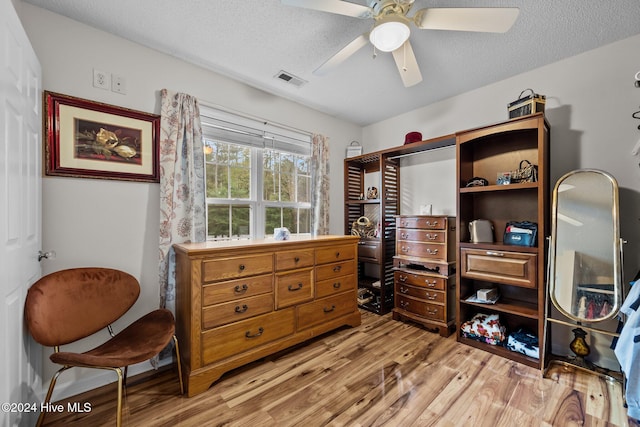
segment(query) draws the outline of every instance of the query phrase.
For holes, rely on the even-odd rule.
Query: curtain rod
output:
[[[312,137],[314,133],[304,130],[291,126],[272,121],[270,121],[260,117],[254,116],[232,109],[204,100],[198,99],[199,103],[205,107],[219,110],[228,113],[234,114],[247,119],[259,121],[264,123],[280,127],[284,129],[304,134]]]

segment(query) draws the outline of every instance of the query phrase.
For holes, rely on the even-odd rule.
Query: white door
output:
[[[19,406],[30,402],[34,404],[40,399],[41,381],[37,374],[41,369],[41,350],[30,338],[23,324],[23,308],[27,289],[40,277],[41,271],[38,259],[38,252],[41,248],[41,193],[42,101],[40,65],[13,6],[11,0],[0,0],[0,344],[0,403],[14,405],[9,407],[3,406],[0,412],[0,426],[33,425],[35,414]]]

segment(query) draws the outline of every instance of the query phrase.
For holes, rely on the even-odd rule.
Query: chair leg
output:
[[[123,374],[121,368],[111,368],[116,372],[118,376],[118,388],[117,393],[118,391],[117,402],[117,410],[116,427],[121,427],[122,423],[122,408],[123,386]]]
[[[184,389],[182,373],[180,354],[177,336],[173,334],[173,338],[176,354],[177,363],[179,380],[180,384],[180,394],[183,395],[184,393]]]
[[[46,406],[49,404],[52,394],[54,388],[57,381],[57,379],[62,372],[72,367],[70,366],[64,366],[58,370],[52,378],[45,398],[42,405]],[[46,411],[41,411],[36,424],[36,427],[40,427],[42,425]]]

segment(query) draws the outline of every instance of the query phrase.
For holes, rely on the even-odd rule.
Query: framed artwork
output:
[[[160,116],[46,91],[44,95],[45,139],[45,174],[51,176],[60,176],[148,182],[159,182],[159,142]]]

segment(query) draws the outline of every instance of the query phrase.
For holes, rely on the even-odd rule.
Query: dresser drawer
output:
[[[396,283],[396,294],[402,296],[409,296],[421,299],[427,302],[439,304],[444,304],[446,299],[445,296],[445,291],[432,290],[427,288],[421,287],[412,286],[404,284]]]
[[[381,258],[381,242],[377,240],[361,240],[358,244],[358,260],[363,261],[380,262]]]
[[[257,347],[267,343],[294,333],[295,319],[295,308],[277,311],[216,328],[202,333],[202,358],[204,364],[209,364]]]
[[[313,248],[308,250],[286,251],[276,253],[275,256],[276,271],[289,270],[312,266],[314,263],[314,252]]]
[[[208,329],[269,312],[273,311],[274,304],[273,301],[273,294],[268,294],[260,295],[215,305],[204,308],[202,316],[203,329]]]
[[[311,303],[301,305],[297,307],[297,313],[298,329],[300,330],[320,324],[353,312],[357,310],[356,296],[355,292],[349,292],[338,295],[319,299]]]
[[[528,288],[537,288],[537,255],[535,254],[500,251],[471,249],[467,248],[461,248],[461,276],[468,278],[491,282],[501,283]]]
[[[309,268],[288,273],[278,273],[275,278],[276,302],[276,308],[278,309],[313,299],[314,295],[313,280],[313,269]]]
[[[202,266],[203,282],[209,282],[213,281],[231,279],[268,273],[273,272],[273,254],[269,254],[248,256],[217,259],[207,259],[203,261]]]
[[[447,321],[446,316],[445,306],[430,303],[409,297],[400,295],[397,295],[396,307],[434,321],[445,322]]]
[[[446,239],[446,232],[442,231],[435,231],[415,229],[398,229],[396,235],[398,241],[404,240],[413,241],[427,242],[438,243],[445,243]]]
[[[447,278],[433,276],[425,274],[420,274],[408,273],[404,271],[395,271],[394,275],[395,277],[395,282],[399,284],[405,284],[422,287],[434,290],[446,290]]]
[[[426,229],[441,230],[445,230],[447,225],[447,218],[442,217],[415,216],[417,217],[403,217],[399,218],[397,226],[399,228],[409,228]]]
[[[316,298],[320,298],[331,295],[343,292],[350,290],[355,290],[356,284],[355,276],[352,273],[351,275],[338,277],[333,279],[318,281],[316,283]]]
[[[439,244],[416,242],[398,241],[398,246],[396,249],[398,255],[426,258],[442,260],[446,259],[447,254],[445,245]]]
[[[332,247],[316,249],[315,254],[315,260],[316,264],[322,264],[353,259],[354,259],[356,255],[355,250],[355,245],[346,245],[342,246]]]
[[[354,260],[342,262],[332,264],[328,264],[316,267],[316,281],[332,279],[343,276],[355,273],[355,269]]]
[[[272,274],[259,276],[210,284],[203,286],[203,306],[207,306],[235,300],[242,298],[253,296],[266,293],[272,293],[273,289],[273,279]]]

